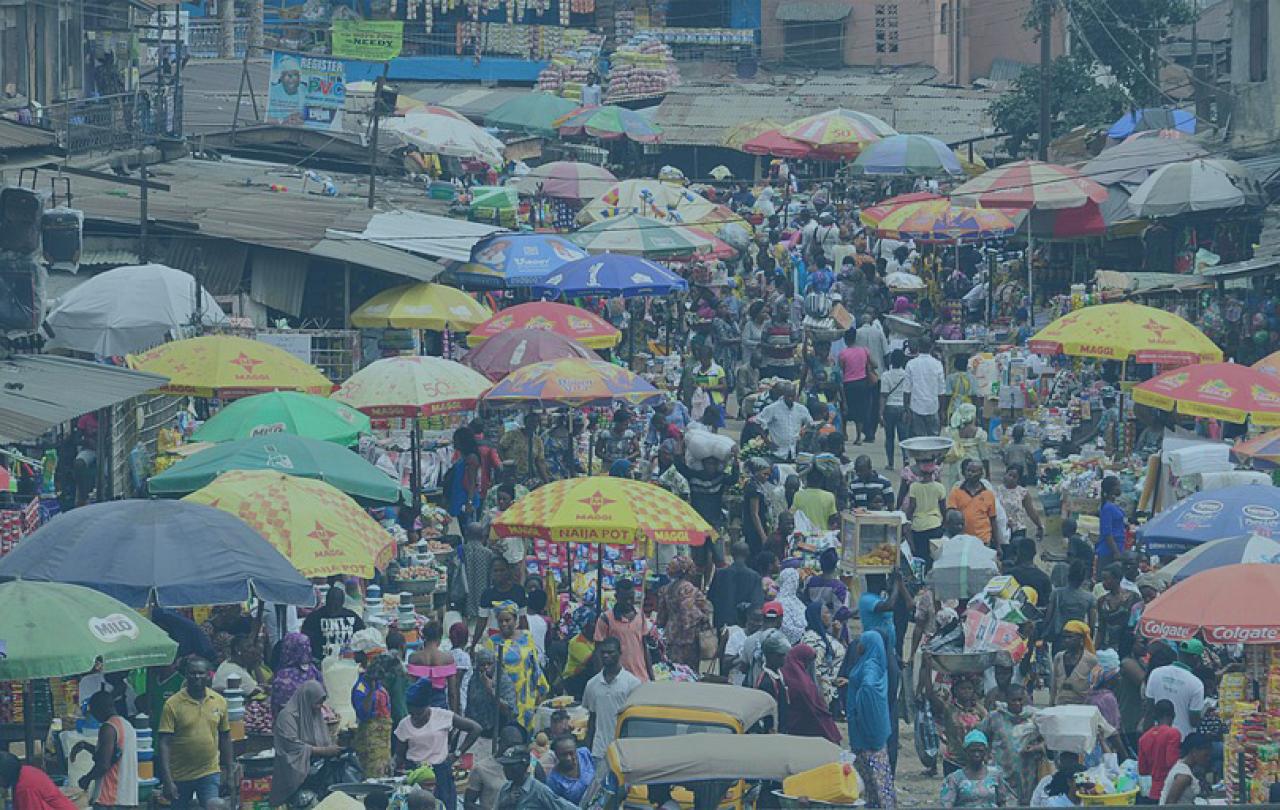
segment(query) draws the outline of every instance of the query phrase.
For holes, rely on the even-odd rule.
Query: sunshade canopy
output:
[[[1118,360],[1133,359],[1140,363],[1178,364],[1222,361],[1222,352],[1211,340],[1185,319],[1167,311],[1129,302],[1084,307],[1055,320],[1030,339],[1028,346],[1033,352]]]
[[[1159,107],[1157,108],[1144,108],[1126,114],[1113,123],[1106,134],[1110,139],[1122,139],[1140,131],[1174,130],[1188,134],[1196,133],[1197,119],[1192,111]]]
[[[578,102],[548,93],[535,92],[520,95],[500,105],[485,117],[485,123],[488,127],[505,130],[529,132],[553,137],[556,133],[555,121],[578,109]]]
[[[1200,363],[1165,372],[1135,386],[1132,391],[1134,402],[1167,411],[1176,411],[1183,414],[1240,423],[1250,420],[1257,425],[1280,426],[1280,379],[1250,367],[1233,363]]]
[[[1201,633],[1206,642],[1212,644],[1280,644],[1280,614],[1273,607],[1280,603],[1280,566],[1263,564],[1237,564],[1205,571],[1174,585],[1145,607],[1138,630],[1149,638],[1183,641]]]
[[[528,196],[541,195],[553,198],[579,200],[592,199],[606,192],[618,179],[605,168],[586,163],[566,161],[556,161],[536,167],[527,175],[517,178],[515,183],[519,193]]]
[[[1266,197],[1259,184],[1246,167],[1234,161],[1225,159],[1198,158],[1192,160],[1166,165],[1158,169],[1133,191],[1128,204],[1139,217],[1166,217],[1189,213],[1247,207],[1259,208],[1267,205]]]
[[[462,283],[478,282],[480,286],[520,287],[532,285],[567,262],[587,256],[581,247],[563,237],[552,234],[529,233],[525,234],[501,234],[487,237],[474,245],[471,254],[471,263],[488,269],[492,275],[482,277],[472,273],[465,267],[454,273]]]
[[[1148,138],[1125,142],[1105,149],[1081,168],[1082,175],[1103,185],[1122,184],[1133,186],[1141,183],[1155,171],[1165,165],[1204,156],[1208,152],[1197,140],[1185,138]]]
[[[627,369],[602,360],[566,358],[527,365],[509,374],[485,394],[484,401],[490,404],[553,404],[571,406],[603,405],[618,403],[637,405],[656,402],[662,394],[645,379]]]
[[[773,698],[760,690],[724,684],[676,682],[645,682],[631,692],[623,710],[641,706],[660,707],[676,711],[685,710],[698,710],[726,715],[744,729],[750,728],[765,717],[776,717],[777,705]]]
[[[989,208],[1033,209],[1042,211],[1078,208],[1088,203],[1101,204],[1107,199],[1107,191],[1103,186],[1082,176],[1075,170],[1058,165],[1031,160],[1023,160],[998,167],[973,178],[954,190],[951,195],[956,204]]]
[[[528,329],[510,329],[490,338],[468,352],[461,362],[496,382],[516,370],[530,364],[563,358],[600,359],[595,353],[573,340],[551,331]]]
[[[1254,468],[1259,469],[1275,468],[1280,465],[1280,429],[1276,429],[1237,444],[1232,447],[1232,453],[1239,458],[1250,460]]]
[[[350,314],[352,325],[365,328],[396,328],[423,329],[441,331],[447,329],[464,331],[488,319],[493,314],[490,310],[462,291],[442,284],[422,283],[401,286],[385,290],[362,304]]]
[[[587,107],[563,117],[554,123],[561,136],[575,136],[584,134],[604,140],[628,139],[640,143],[656,143],[662,140],[662,128],[636,111],[614,105]]]
[[[618,254],[606,253],[567,263],[534,286],[534,294],[547,294],[569,298],[583,296],[619,296],[623,297],[662,296],[689,290],[685,279],[662,266],[641,257]]]
[[[609,348],[617,345],[621,336],[620,331],[598,316],[578,307],[566,304],[544,301],[521,304],[501,310],[490,319],[472,330],[467,337],[468,344],[475,346],[494,336],[513,329],[530,329],[554,332],[593,349]]]
[[[1176,583],[1210,570],[1243,563],[1280,563],[1280,540],[1256,535],[1243,536],[1210,541],[1183,554],[1157,572],[1166,582]]]
[[[611,744],[607,754],[610,767],[621,782],[626,785],[671,784],[687,785],[708,780],[764,780],[780,782],[791,776],[840,760],[842,749],[826,739],[777,734],[755,734],[713,735],[697,733],[671,737],[634,738],[620,739]]]
[[[871,175],[906,176],[959,176],[965,173],[955,153],[942,141],[926,135],[907,135],[899,134],[889,136],[870,144],[863,149],[851,166],[855,172]]]
[[[1211,540],[1251,534],[1280,538],[1280,488],[1269,486],[1246,486],[1229,487],[1194,494],[1178,502],[1143,525],[1138,532],[1146,548],[1153,554],[1179,553]]]
[[[877,116],[852,110],[838,108],[802,118],[792,122],[782,128],[780,132],[783,136],[806,143],[824,151],[846,155],[854,155],[871,143],[899,133],[891,126]]]
[[[164,344],[141,355],[130,355],[127,359],[132,369],[168,376],[169,383],[158,390],[164,393],[205,397],[239,397],[272,390],[296,390],[327,395],[334,386],[320,371],[278,347],[261,341],[227,335],[214,335],[186,339]]]
[[[620,216],[593,223],[570,235],[572,241],[590,253],[596,254],[608,252],[642,256],[657,259],[690,255],[709,250],[712,246],[711,242],[688,227],[634,214],[624,214]]]
[[[274,434],[290,434],[348,445],[354,443],[360,434],[372,430],[369,417],[353,408],[326,397],[296,392],[268,392],[241,399],[229,404],[201,425],[192,436],[194,442],[223,442]]]
[[[430,356],[394,356],[378,360],[357,372],[332,394],[332,398],[376,418],[412,418],[471,410],[490,384],[481,374],[457,362]]]
[[[584,206],[578,217],[579,222],[587,224],[627,214],[634,214],[676,224],[696,224],[725,218],[717,205],[699,194],[682,185],[657,179],[631,179],[618,181]]]

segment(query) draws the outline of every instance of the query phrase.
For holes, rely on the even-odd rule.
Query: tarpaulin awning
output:
[[[848,17],[852,10],[852,5],[846,0],[791,0],[779,4],[775,13],[775,19],[780,22],[817,23],[841,21]]]
[[[162,386],[169,380],[164,376],[63,357],[16,355],[0,361],[0,441],[9,442],[33,439],[51,428],[88,412],[109,406]]]

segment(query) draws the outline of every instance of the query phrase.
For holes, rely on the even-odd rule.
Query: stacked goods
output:
[[[668,44],[687,45],[738,46],[749,46],[755,43],[755,29],[666,27],[668,28],[647,29],[637,32],[641,35],[648,36]]]
[[[626,44],[619,47],[613,55],[610,73],[607,100],[611,103],[621,100],[659,96],[680,84],[680,75],[669,46],[653,37],[637,36]]]
[[[1224,779],[1229,800],[1250,803],[1265,803],[1268,799],[1269,784],[1280,780],[1280,718],[1280,655],[1274,654],[1270,645],[1246,645],[1245,650],[1245,673],[1228,673],[1223,676],[1219,702],[1224,717],[1230,717],[1230,728],[1224,740]],[[1245,782],[1241,783],[1241,760]]]
[[[549,65],[540,72],[535,90],[579,100],[589,75],[596,71],[599,52],[603,44],[603,36],[575,29],[571,29],[558,32],[559,42],[546,42],[541,50],[549,60]]]

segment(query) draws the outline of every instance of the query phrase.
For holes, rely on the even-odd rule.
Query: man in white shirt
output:
[[[856,331],[855,345],[866,348],[876,369],[883,375],[887,368],[886,359],[889,350],[888,341],[873,309],[867,309],[861,322]],[[880,413],[880,387],[874,384],[871,388],[871,399],[865,441],[874,441]]]
[[[766,431],[773,448],[773,456],[780,460],[790,460],[794,458],[797,443],[803,429],[814,421],[807,408],[796,401],[794,385],[786,384],[782,386],[780,398],[762,410],[757,419]]]
[[[1145,704],[1148,718],[1152,715],[1154,705],[1161,700],[1170,700],[1175,710],[1173,725],[1186,738],[1199,724],[1204,707],[1204,685],[1191,669],[1192,665],[1198,662],[1203,650],[1203,643],[1196,638],[1181,642],[1179,660],[1174,663],[1156,668],[1150,672],[1144,691]]]
[[[940,414],[944,411],[946,386],[945,371],[940,361],[931,355],[932,341],[927,335],[917,341],[918,354],[906,364],[905,403],[908,414],[910,435],[914,437],[939,435],[941,429]]]
[[[594,73],[589,74],[588,79],[582,90],[582,96],[581,100],[584,107],[593,106],[600,106],[602,102],[602,90],[600,85],[598,76]]]
[[[598,768],[609,745],[615,738],[617,718],[632,692],[641,684],[640,680],[621,666],[621,645],[616,637],[608,637],[598,643],[595,650],[603,669],[588,681],[583,693],[583,707],[590,712],[586,742],[590,747]]]

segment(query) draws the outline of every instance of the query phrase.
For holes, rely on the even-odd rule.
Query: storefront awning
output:
[[[0,442],[26,441],[35,438],[56,425],[160,387],[168,381],[166,377],[93,362],[47,355],[14,355],[0,361]]]
[[[848,17],[852,10],[852,6],[848,0],[785,0],[776,8],[775,19],[780,22],[789,23],[820,23],[841,21]]]

